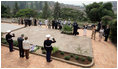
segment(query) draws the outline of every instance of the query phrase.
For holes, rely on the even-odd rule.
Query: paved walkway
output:
[[[3,46],[1,48],[1,59],[2,57],[1,62],[1,67],[4,68],[78,68],[78,66],[67,64],[69,63],[65,63],[60,61],[54,60],[50,63],[47,63],[45,58],[44,57],[31,54],[30,53],[30,58],[28,60],[24,58],[20,58],[18,55],[19,53],[16,49],[14,52],[10,53],[8,48]]]
[[[75,66],[65,63],[55,60],[52,62],[50,62],[52,63],[47,65],[49,66],[46,66],[47,64],[44,57],[34,55],[30,54],[30,58],[27,62],[25,59],[21,59],[17,56],[15,55],[18,55],[18,51],[12,52],[14,53],[9,53],[7,48],[3,47],[1,49],[1,59],[2,57],[1,63],[2,61],[1,65],[3,69],[4,66],[5,68],[16,67],[20,68],[23,67],[33,68],[34,66],[34,68],[39,67],[44,67],[49,68],[47,67],[56,68],[60,67],[59,68],[63,67],[66,68],[64,67],[70,68],[74,68],[78,66]],[[117,49],[110,41],[106,42],[103,41],[103,39],[100,43],[98,40],[99,39],[98,36],[98,32],[96,35],[96,40],[92,40],[93,56],[94,56],[95,64],[93,67],[94,68],[116,68],[117,66]],[[90,38],[91,34],[91,31],[89,30],[87,31],[87,35],[86,37]],[[83,30],[77,30],[81,33],[80,34],[79,36],[83,36]],[[40,60],[37,60],[38,59]],[[21,61],[22,60],[24,61]]]
[[[5,32],[4,33],[9,30],[12,30],[23,27],[24,26],[16,24],[10,23],[1,23],[1,32]]]
[[[93,55],[94,56],[95,64],[93,67],[94,68],[116,68],[117,66],[117,50],[116,46],[114,46],[108,39],[108,42],[105,42],[104,39],[104,37],[100,43],[99,40],[99,35],[97,32],[96,36],[96,40],[92,40]],[[91,30],[87,30],[87,37],[90,38],[91,36]],[[77,30],[81,33],[80,34],[79,36],[83,36],[83,32],[82,34],[83,30]]]

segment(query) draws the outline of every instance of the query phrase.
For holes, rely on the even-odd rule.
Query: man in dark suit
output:
[[[24,34],[22,34],[21,37],[19,37],[17,38],[19,50],[19,53],[20,57],[24,57],[24,53],[23,46],[23,42],[24,38],[23,40]]]
[[[34,19],[34,26],[37,26],[37,21],[38,20]]]
[[[55,24],[55,20],[52,20],[52,29],[54,29]]]
[[[103,41],[107,41],[110,33],[110,29],[108,24],[107,27],[105,31],[105,40]]]
[[[99,32],[101,28],[101,22],[98,23],[98,27],[97,31]]]
[[[28,19],[24,19],[25,25],[26,28],[28,24]]]
[[[73,35],[75,35],[76,37],[77,33],[78,25],[75,21],[73,24],[73,29],[74,27],[73,31]]]

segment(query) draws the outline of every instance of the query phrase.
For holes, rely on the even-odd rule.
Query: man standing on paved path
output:
[[[48,27],[48,20],[47,18],[44,22],[46,27],[47,29]]]
[[[18,43],[19,51],[20,58],[21,56],[23,59],[24,55],[23,44],[23,42],[24,38],[23,40],[24,34],[22,34],[20,38],[19,36],[17,39]]]
[[[76,37],[77,33],[78,25],[75,21],[73,24],[73,29],[74,27],[73,31],[73,35],[75,35]]]
[[[53,60],[49,60],[51,59],[51,52],[53,49],[51,45],[51,44],[56,42],[54,38],[53,37],[51,41],[50,38],[51,35],[48,34],[47,36],[46,34],[47,40],[44,41],[44,47],[46,51],[46,58],[47,62],[51,62]]]
[[[34,19],[34,26],[37,26],[37,21],[38,20]]]
[[[52,20],[52,29],[54,29],[55,24],[55,20]]]
[[[9,47],[10,52],[13,52],[13,41],[12,37],[15,37],[15,34],[11,34],[13,35],[9,34],[11,33],[11,30],[8,30],[7,32],[6,39],[7,43],[8,41]]]
[[[25,25],[26,28],[28,24],[28,19],[24,19]]]
[[[105,31],[105,40],[103,41],[107,41],[110,33],[110,29],[108,24],[107,27],[107,29]]]

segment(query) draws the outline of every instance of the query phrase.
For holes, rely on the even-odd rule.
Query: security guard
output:
[[[51,45],[51,44],[56,42],[54,38],[53,37],[51,41],[50,38],[51,34],[50,36],[49,34],[45,36],[48,38],[44,41],[44,47],[46,51],[46,58],[47,62],[51,62],[53,60],[49,60],[51,59],[51,52],[53,49]]]

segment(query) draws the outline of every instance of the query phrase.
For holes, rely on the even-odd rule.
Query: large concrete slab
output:
[[[37,45],[43,46],[43,43],[46,38],[45,35],[48,34],[52,34],[50,35],[56,39],[56,43],[52,44],[52,46],[55,46],[59,48],[60,50],[69,52],[79,54],[81,55],[92,56],[92,50],[91,43],[91,39],[84,36],[75,36],[71,35],[61,34],[61,31],[59,30],[50,29],[38,26],[30,26],[32,27],[28,27],[15,31],[14,32],[16,36],[14,39],[17,40],[17,36],[18,38],[21,34],[25,34],[24,35],[29,37],[30,44],[31,43]],[[2,22],[2,32],[4,32],[8,30],[11,30],[22,27],[21,25],[11,24],[3,24]]]
[[[12,30],[17,29],[23,27],[23,25],[20,25],[8,23],[1,23],[1,32],[5,32],[4,33],[8,30]]]

